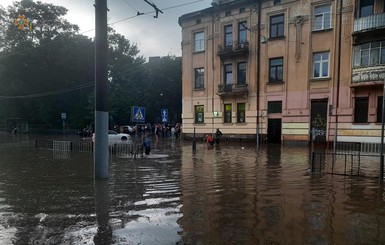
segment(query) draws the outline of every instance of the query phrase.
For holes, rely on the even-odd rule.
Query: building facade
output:
[[[182,29],[182,68],[183,74],[182,109],[183,131],[186,136],[214,133],[216,128],[220,128],[226,138],[245,138],[272,142],[299,141],[308,142],[312,139],[319,141],[355,141],[380,142],[383,86],[385,77],[385,9],[384,0],[290,0],[214,0],[211,7],[181,16],[178,21]]]

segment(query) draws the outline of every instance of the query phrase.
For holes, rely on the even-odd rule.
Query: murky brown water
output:
[[[111,157],[110,180],[94,182],[92,153],[73,151],[63,155],[50,150],[36,149],[33,142],[37,136],[15,136],[0,133],[0,244],[295,244],[385,244],[385,204],[384,187],[379,185],[377,179],[318,174],[310,173],[309,150],[303,147],[283,147],[275,145],[263,146],[256,152],[254,144],[244,145],[222,143],[218,149],[207,149],[205,145],[198,143],[196,152],[192,151],[191,143],[168,140],[160,140],[153,148],[151,158],[134,160],[122,157]]]

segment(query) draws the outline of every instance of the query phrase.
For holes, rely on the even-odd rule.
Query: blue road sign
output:
[[[167,123],[168,121],[168,109],[161,109],[161,115],[162,123]]]
[[[133,106],[131,112],[132,110],[132,121],[138,123],[144,123],[145,121],[145,107]]]

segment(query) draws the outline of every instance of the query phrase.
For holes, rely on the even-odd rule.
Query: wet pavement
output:
[[[208,149],[203,142],[198,142],[196,152],[192,151],[191,142],[165,139],[152,142],[151,157],[138,159],[114,155],[110,157],[110,178],[106,181],[93,181],[93,157],[91,152],[56,152],[52,150],[35,148],[35,140],[39,138],[55,139],[53,136],[14,135],[0,134],[0,244],[177,244],[385,244],[385,201],[384,188],[376,178],[363,178],[315,173],[310,172],[309,148],[305,147],[294,147],[275,145],[262,145],[257,151],[255,144],[223,143],[213,149]],[[64,136],[57,136],[55,140],[64,140]],[[69,139],[79,141],[78,137]]]

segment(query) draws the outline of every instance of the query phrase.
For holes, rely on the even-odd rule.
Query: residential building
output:
[[[383,85],[385,76],[385,25],[384,0],[327,1],[321,0],[296,1],[280,0],[214,0],[211,7],[181,16],[178,21],[182,29],[182,66],[183,74],[182,109],[183,131],[187,138],[195,133],[199,136],[214,132],[216,128],[220,128],[225,137],[243,138],[276,142],[297,141],[308,142],[312,139],[319,141],[357,141],[380,142]]]

